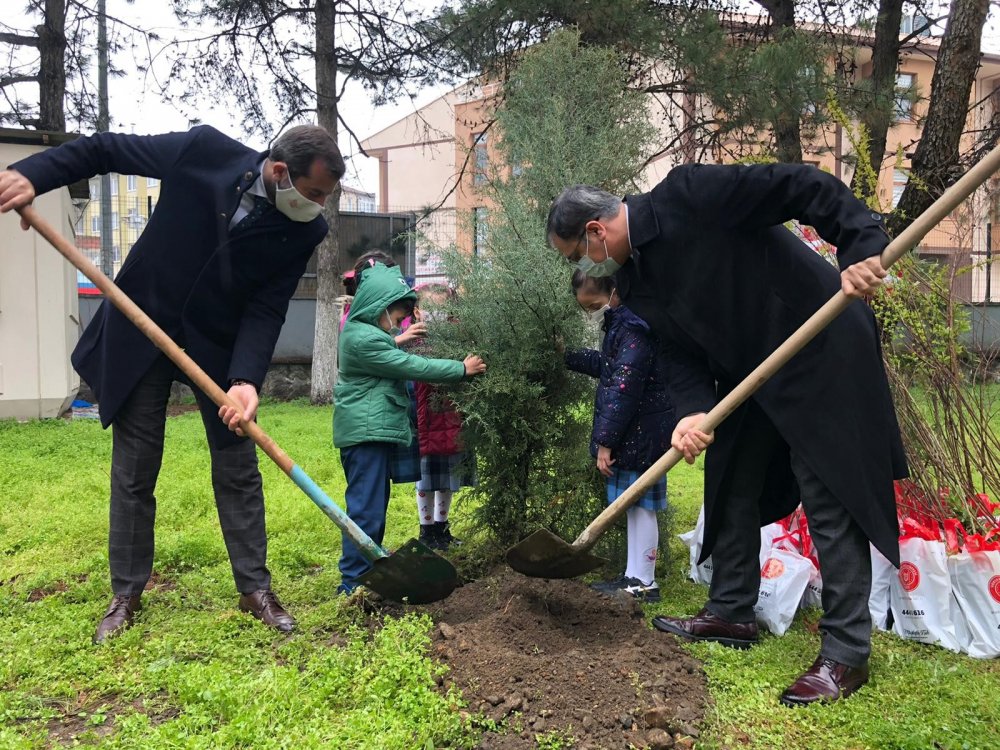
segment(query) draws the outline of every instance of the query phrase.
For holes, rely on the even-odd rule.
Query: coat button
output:
[[[246,180],[251,180],[253,176],[253,172],[251,171],[247,171],[244,176],[245,181]]]
[[[226,213],[220,213],[220,218],[224,219],[228,218],[227,217]]]
[[[881,221],[882,219],[882,215],[876,212],[872,212],[870,217],[877,221]]]

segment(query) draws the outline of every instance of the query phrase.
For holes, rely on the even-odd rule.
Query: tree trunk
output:
[[[802,155],[800,124],[801,111],[779,112],[772,124],[775,140],[776,157],[780,163],[802,163]],[[776,31],[773,36],[780,39],[783,33],[795,33],[795,0],[757,0],[769,13]]]
[[[311,402],[315,404],[329,403],[332,399],[332,390],[336,380],[338,331],[339,323],[336,299],[342,291],[339,263],[339,201],[341,190],[339,184],[327,203],[324,215],[331,229],[317,249],[317,283],[315,317],[315,330],[311,376]],[[336,87],[337,57],[335,43],[336,0],[316,0],[316,68],[317,120],[336,140],[338,135],[338,101]]]
[[[38,129],[61,132],[65,130],[64,98],[66,81],[65,64],[66,41],[65,32],[65,0],[45,0],[44,23],[38,28],[40,61],[39,66],[39,118]]]
[[[961,138],[966,125],[971,91],[979,64],[982,32],[989,6],[989,0],[952,0],[949,17],[932,80],[929,109],[921,137],[911,161],[910,177],[899,204],[889,220],[889,232],[896,235],[903,229],[961,176],[960,152]]]
[[[875,30],[870,99],[864,103],[859,114],[861,123],[866,127],[869,135],[869,150],[867,154],[860,154],[859,158],[867,161],[877,177],[880,173],[885,156],[888,130],[892,123],[894,110],[897,68],[899,63],[900,47],[900,34],[903,0],[881,0]],[[865,198],[874,193],[878,182],[864,179],[864,170],[856,169],[852,178],[851,187],[860,197]]]

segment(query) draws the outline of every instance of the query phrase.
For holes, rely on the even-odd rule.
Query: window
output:
[[[896,86],[894,108],[894,116],[897,121],[902,120],[908,120],[912,119],[912,115],[913,99],[916,91],[915,86],[915,75],[910,73],[898,73],[896,77]]]
[[[100,215],[96,213],[92,213],[90,219],[91,217],[91,234],[99,236],[101,232],[101,222]]]
[[[118,196],[118,176],[113,174],[110,177],[110,196]]]
[[[146,184],[147,188],[155,187],[159,185],[159,179],[151,177],[146,177]]]
[[[138,209],[134,208],[129,208],[126,219],[127,224],[131,227],[138,227],[141,223],[141,218],[139,214]]]
[[[475,186],[486,184],[487,179],[488,159],[488,148],[487,135],[484,133],[474,135],[474,147],[475,155],[474,176],[473,180]]]
[[[112,212],[112,230],[119,230],[119,212]]]
[[[96,179],[92,179],[89,183],[89,192],[90,200],[99,200],[100,196],[100,182]]]
[[[895,169],[893,175],[892,202],[892,207],[896,208],[902,195],[908,180],[908,174],[905,170]]]
[[[137,188],[137,177],[134,175],[129,175],[126,177],[127,191],[130,192],[135,192]]]
[[[482,207],[476,207],[474,214],[474,232],[473,255],[479,255],[485,252],[488,239],[488,226],[487,222],[488,216],[488,212],[486,208]]]

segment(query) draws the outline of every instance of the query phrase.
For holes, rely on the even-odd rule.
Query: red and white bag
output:
[[[761,580],[757,603],[754,608],[758,622],[764,625],[775,635],[783,635],[788,629],[797,611],[804,592],[815,568],[812,562],[797,551],[786,547],[777,540],[761,568]]]
[[[704,506],[702,506],[694,529],[677,536],[689,549],[689,569],[688,578],[697,583],[710,584],[714,568],[711,555],[701,564],[697,563],[703,546],[705,520],[704,515]],[[761,542],[758,562],[762,567],[769,554],[774,539],[789,532],[781,522],[775,522],[760,528]]]
[[[903,520],[904,531],[900,538],[900,551],[901,565],[898,574],[891,578],[891,607],[894,619],[893,632],[907,639],[940,646],[955,652],[961,651],[965,641],[966,629],[962,613],[953,593],[947,564],[945,547],[936,530],[907,518]]]
[[[1000,656],[1000,541],[992,541],[993,532],[985,537],[979,534],[967,535],[958,521],[946,521],[946,537],[950,547],[958,547],[957,539],[951,539],[949,532],[960,531],[964,541],[963,548],[947,558],[947,563],[953,591],[968,628],[968,636],[962,648],[973,658],[995,658]]]

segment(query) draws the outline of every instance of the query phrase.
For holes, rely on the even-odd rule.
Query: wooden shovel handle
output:
[[[828,301],[709,412],[697,427],[700,431],[708,433],[714,431],[718,425],[764,384],[786,363],[855,300],[839,291]],[[927,232],[952,212],[1000,168],[1000,145],[992,150],[976,165],[954,184],[885,248],[880,257],[882,267],[888,269],[903,255],[918,244]],[[589,550],[606,530],[657,481],[683,458],[679,450],[671,448],[595,519],[580,535],[572,545],[579,553]]]

